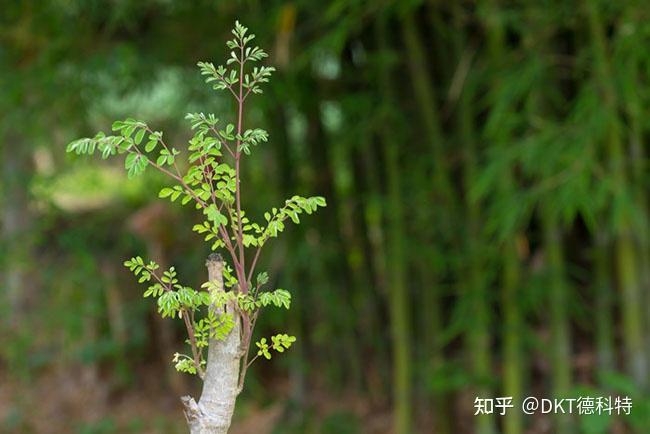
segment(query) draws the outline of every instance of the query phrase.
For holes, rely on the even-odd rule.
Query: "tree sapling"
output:
[[[261,309],[270,306],[290,309],[291,293],[283,289],[268,290],[265,285],[270,281],[266,272],[255,273],[260,253],[268,241],[283,231],[288,220],[299,223],[299,214],[309,214],[326,205],[325,198],[293,196],[281,207],[272,209],[264,214],[265,223],[259,224],[248,218],[242,206],[240,179],[242,157],[251,153],[252,148],[268,139],[268,133],[260,128],[244,129],[245,104],[250,96],[262,93],[261,85],[269,80],[274,68],[267,66],[251,66],[268,56],[264,51],[251,43],[255,36],[237,21],[227,45],[231,52],[225,66],[216,66],[207,62],[198,62],[202,76],[215,90],[224,91],[235,99],[237,111],[234,123],[222,123],[214,114],[191,113],[186,116],[194,133],[188,144],[186,155],[164,141],[162,132],[153,130],[144,122],[133,119],[113,122],[113,135],[98,134],[91,138],[82,138],[69,144],[66,151],[78,154],[92,154],[97,150],[104,159],[118,154],[125,155],[125,167],[129,177],[140,175],[150,166],[170,177],[174,184],[160,190],[159,197],[194,205],[205,217],[203,222],[194,226],[193,230],[204,237],[214,251],[223,250],[231,263],[224,261],[219,253],[211,253],[207,259],[208,280],[197,290],[181,284],[175,269],[161,270],[158,264],[135,256],[124,263],[142,283],[148,283],[143,297],[156,298],[158,311],[163,317],[179,318],[187,329],[190,354],[176,353],[173,360],[178,371],[198,375],[203,381],[203,390],[198,402],[188,396],[181,398],[191,434],[224,434],[229,430],[236,399],[243,387],[247,369],[259,357],[270,359],[274,352],[283,353],[296,339],[288,334],[278,334],[255,342],[253,358],[249,356],[254,327]]]

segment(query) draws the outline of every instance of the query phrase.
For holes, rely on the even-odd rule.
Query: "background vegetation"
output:
[[[121,263],[140,251],[163,264],[174,264],[185,281],[196,286],[205,279],[206,245],[190,230],[198,216],[153,199],[163,182],[153,173],[129,182],[120,163],[82,162],[63,151],[69,140],[109,128],[113,119],[143,118],[179,145],[188,138],[188,125],[179,121],[189,111],[230,113],[227,100],[204,87],[195,62],[222,58],[227,33],[237,18],[252,29],[278,71],[249,118],[270,131],[270,142],[257,149],[243,177],[264,211],[292,193],[327,196],[329,206],[275,244],[275,254],[261,259],[278,286],[294,290],[294,307],[289,316],[266,314],[258,333],[285,329],[299,338],[288,355],[255,366],[236,415],[235,433],[590,433],[649,432],[650,242],[648,211],[648,104],[650,96],[650,8],[647,2],[590,0],[470,1],[194,1],[4,0],[0,17],[1,271],[0,338],[0,431],[11,433],[179,433],[185,430],[177,397],[198,387],[193,379],[173,372],[171,357],[183,343],[181,325],[158,319]],[[630,395],[635,403],[630,417],[583,416],[473,416],[475,396],[554,397],[617,395]]]

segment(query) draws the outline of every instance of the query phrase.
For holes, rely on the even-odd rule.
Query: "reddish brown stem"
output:
[[[260,245],[257,249],[250,268],[247,278],[247,281],[251,281],[258,259],[259,258],[262,247],[262,245]]]
[[[201,367],[200,362],[201,359],[199,350],[196,341],[194,330],[192,325],[193,321],[188,316],[187,312],[184,308],[181,312],[188,334],[190,341],[191,348],[193,356],[193,360],[197,370],[197,372],[202,379],[204,377],[204,373]],[[171,283],[166,284],[162,280],[153,270],[147,270],[150,274],[163,287],[165,291],[171,291]]]
[[[211,131],[213,131],[217,139],[222,145],[230,154],[233,158],[235,158],[235,154],[225,140],[224,140],[220,137],[218,132],[214,127],[210,127]]]
[[[243,234],[241,216],[241,194],[240,181],[241,137],[243,120],[244,104],[243,96],[244,64],[244,46],[243,41],[240,37],[240,54],[239,95],[237,99],[238,103],[237,137],[235,155],[236,187],[236,206],[238,229],[236,235],[236,239],[239,251],[239,258],[240,266],[237,271],[241,293],[248,293],[248,288],[245,271],[245,258],[243,240]]]
[[[201,359],[199,354],[195,336],[193,326],[190,321],[187,311],[182,310],[182,315],[188,334],[192,350],[194,363],[196,367],[198,373],[201,379],[203,379],[205,375],[200,363]]]
[[[249,362],[248,360],[253,329],[254,329],[259,312],[258,309],[253,316],[252,321],[246,321],[250,324],[245,330],[245,334],[243,338],[242,349],[243,350],[242,365],[240,376],[238,384],[238,394],[243,388],[243,386],[248,367],[250,366],[257,357],[257,355]]]

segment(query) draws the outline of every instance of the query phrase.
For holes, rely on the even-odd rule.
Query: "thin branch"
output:
[[[199,354],[195,336],[193,327],[191,323],[190,324],[190,319],[185,309],[182,310],[182,315],[188,334],[192,350],[195,365],[198,373],[201,379],[204,379],[205,375],[200,363],[201,360]]]
[[[191,324],[194,324],[195,322],[195,318],[194,311],[192,308],[189,312],[190,314],[190,318]],[[203,348],[198,348],[198,344],[197,347],[199,354],[199,361],[202,360],[203,352]]]
[[[251,92],[253,87],[257,82],[257,80],[256,80],[251,83],[249,88],[245,95],[243,96],[243,100],[245,101]]]
[[[259,356],[258,353],[252,360],[248,361],[250,350],[250,346],[252,335],[256,322],[259,312],[259,308],[255,313],[251,322],[248,328],[244,339],[243,348],[244,354],[242,360],[242,366],[238,383],[238,394],[242,391],[247,371],[250,366]]]
[[[183,308],[181,311],[181,315],[184,321],[186,327],[190,342],[193,355],[193,360],[199,375],[203,380],[205,374],[200,364],[202,350],[199,350],[196,341],[194,330],[192,325],[193,321],[193,312],[191,313],[192,317],[190,323],[190,318],[188,317],[187,310]],[[147,269],[150,275],[154,277],[158,281],[165,291],[170,292],[172,291],[171,286],[171,282],[167,283],[163,282],[161,278],[152,270]]]
[[[179,177],[170,171],[159,165],[155,163],[146,155],[141,152],[137,146],[137,145],[133,144],[133,148],[137,149],[136,150],[135,152],[130,149],[132,148],[127,148],[127,152],[139,155],[147,159],[148,164],[152,165],[155,168],[165,174],[178,181],[182,181]]]
[[[239,250],[239,256],[240,268],[238,271],[238,276],[240,280],[245,280],[239,283],[243,293],[247,293],[247,283],[245,273],[245,259],[243,241],[243,235],[241,213],[240,163],[241,155],[240,144],[241,146],[241,136],[243,120],[244,102],[242,97],[243,93],[244,56],[244,46],[242,38],[240,38],[240,62],[239,87],[238,110],[237,133],[238,137],[236,143],[235,163],[236,177],[236,203],[238,230],[236,234],[236,239]]]
[[[178,167],[175,156],[168,146],[166,144],[162,138],[161,136],[158,140],[170,155],[172,155],[173,159],[173,164],[175,169],[178,176],[178,177],[182,179],[182,176]],[[154,134],[154,132],[147,126],[146,125],[146,129],[150,134]]]
[[[263,244],[260,244],[258,247],[256,252],[247,277],[247,281],[251,281],[252,277],[253,274],[262,248]]]
[[[210,188],[212,202],[219,211],[220,213],[224,206],[226,206],[227,201],[223,200],[221,201],[221,205],[217,205],[216,193],[214,189],[212,172],[210,172],[209,179],[208,183]],[[226,228],[222,231],[226,234],[221,236],[230,240],[230,234]],[[231,256],[233,256],[233,260],[236,262],[236,257],[234,250],[231,245],[230,249]]]
[[[225,205],[228,215],[230,223],[230,228],[233,234],[237,234],[238,228],[233,218],[232,219],[233,214],[233,210],[227,202]]]
[[[218,230],[220,231],[222,238],[225,241],[226,247],[229,251],[231,255],[235,267],[239,267],[240,265],[236,255],[236,253],[229,237],[229,235],[223,225],[219,225]]]
[[[225,140],[220,137],[218,132],[214,127],[210,127],[210,130],[214,132],[216,137],[222,145],[230,154],[233,158],[235,158],[235,154]]]
[[[243,101],[245,101],[251,92],[254,87],[259,81],[259,79],[257,79],[255,80],[249,84],[249,87],[246,93],[243,97]]]
[[[262,248],[264,244],[270,237],[267,237],[263,240],[262,240],[256,252],[247,277],[247,281],[251,280]],[[272,217],[270,221],[268,222],[267,227],[268,228],[271,222],[275,221],[283,213],[279,212],[279,213]],[[289,206],[286,204],[279,210],[285,210]],[[265,236],[265,232],[261,235]]]
[[[223,82],[230,91],[235,98],[238,99],[237,95],[230,84],[227,81],[224,75],[219,74],[215,69],[215,73],[218,78]]]
[[[259,354],[256,354],[256,356],[250,360],[246,366],[246,368],[250,367],[255,360],[259,357]]]
[[[173,290],[171,288],[171,281],[168,283],[163,282],[161,278],[152,270],[148,270],[147,268],[147,270],[150,274],[152,276],[160,283],[163,288],[164,289],[169,292],[169,291]]]
[[[260,83],[260,81],[258,77],[257,79],[256,79],[250,83],[248,89],[246,93],[243,97],[243,101],[245,101],[253,89],[256,84]]]
[[[142,153],[135,143],[133,147],[139,155],[147,159],[148,163],[169,176],[181,183],[186,192],[190,194],[199,205],[204,209],[207,207],[206,203],[196,195],[196,194],[185,182],[181,177],[176,175],[159,165],[155,163],[146,155]],[[221,235],[231,256],[236,267],[240,267],[236,253],[230,241],[229,235],[225,231],[221,231]],[[128,152],[134,153],[129,147]],[[221,224],[218,229],[221,229]]]
[[[186,183],[181,176],[173,173],[161,166],[154,162],[137,147],[137,145],[133,144],[133,148],[135,148],[137,154],[147,159],[148,163],[160,171],[166,174],[181,183],[186,192],[190,194],[194,199],[202,208],[206,208],[205,202],[198,197],[193,190]],[[128,152],[134,153],[129,147]]]

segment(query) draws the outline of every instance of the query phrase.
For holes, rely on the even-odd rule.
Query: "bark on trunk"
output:
[[[198,404],[191,396],[185,396],[181,398],[185,408],[184,412],[191,434],[226,434],[229,430],[237,396],[241,353],[240,349],[241,337],[241,324],[238,312],[233,304],[229,304],[226,308],[228,312],[235,316],[235,324],[229,335],[223,340],[210,340],[209,344],[207,364],[202,393]],[[222,273],[224,264],[219,254],[211,254],[206,261],[210,281],[216,282],[219,289],[224,291]]]

